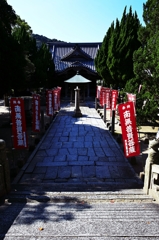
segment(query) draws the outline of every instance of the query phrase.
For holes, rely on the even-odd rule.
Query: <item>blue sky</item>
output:
[[[7,0],[8,4],[12,6],[16,13],[18,15],[28,23],[32,29],[33,33],[45,36],[52,39],[54,38],[68,42],[102,42],[105,35],[112,22],[117,18],[121,20],[125,6],[127,6],[127,12],[131,5],[133,13],[136,11],[139,19],[142,25],[144,24],[142,16],[143,12],[143,3],[146,3],[146,0],[44,0]]]

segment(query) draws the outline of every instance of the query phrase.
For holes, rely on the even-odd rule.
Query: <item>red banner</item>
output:
[[[58,110],[60,110],[60,106],[61,94],[61,87],[57,87],[58,91],[58,96],[59,94],[58,99],[59,99]]]
[[[102,86],[97,86],[96,89],[96,98],[99,99],[100,99],[100,95]]]
[[[46,110],[47,116],[53,116],[53,95],[52,90],[47,90],[46,95]]]
[[[20,98],[11,98],[10,102],[11,112],[12,127],[13,141],[14,148],[17,149],[27,148],[28,147],[27,140],[26,125],[25,116],[24,103],[24,99]]]
[[[127,94],[127,98],[130,103],[130,101],[134,102],[135,105],[136,103],[136,94],[126,93]]]
[[[58,111],[59,109],[59,90],[58,89],[54,89],[53,92],[53,107],[54,111]]]
[[[116,106],[118,95],[118,90],[112,90],[111,93],[111,108],[112,110],[116,110]]]
[[[111,89],[102,87],[101,89],[100,96],[100,104],[103,108],[104,104],[106,104],[106,108],[109,109],[111,108],[111,102],[110,104],[111,94]]]
[[[34,132],[40,132],[40,96],[36,94],[33,94],[32,105],[32,112],[33,116],[32,114],[33,118],[32,129]]]
[[[128,102],[124,104],[120,104],[118,108],[119,110],[120,120],[122,132],[122,135],[124,147],[125,156],[128,157],[130,157],[135,156],[140,154],[140,148],[138,139],[138,135],[136,125],[136,121],[134,109],[134,103],[132,102]]]
[[[134,109],[136,115],[136,107],[135,109],[136,103],[136,94],[126,93],[127,94],[127,98],[129,102],[133,102],[134,106]]]

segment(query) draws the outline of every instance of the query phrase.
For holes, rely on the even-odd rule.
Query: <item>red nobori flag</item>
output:
[[[59,90],[58,89],[54,89],[53,92],[53,107],[54,111],[58,111],[59,109]]]
[[[61,90],[62,88],[58,86],[57,88],[58,90],[58,99],[59,101],[58,106],[58,110],[60,110],[60,106],[61,94]]]
[[[134,106],[134,109],[136,115],[136,108],[135,110],[136,102],[136,94],[126,93],[127,95],[128,102],[133,102]]]
[[[32,106],[33,112],[32,111],[33,116],[32,114],[33,118],[32,129],[34,132],[40,132],[40,96],[36,94],[33,94],[32,103],[33,108]]]
[[[136,104],[136,94],[126,93],[127,94],[127,98],[130,103],[131,101],[135,103],[133,104]]]
[[[102,86],[97,86],[96,89],[96,98],[99,99],[100,99],[100,95]]]
[[[106,108],[109,109],[110,109],[111,105],[110,107],[111,103],[110,104],[111,93],[111,89],[102,87],[101,89],[100,96],[100,104],[103,108],[104,104],[106,104]]]
[[[128,102],[124,104],[120,104],[118,108],[119,110],[120,119],[122,132],[122,136],[123,140],[124,148],[125,155],[126,157],[130,157],[135,156],[140,154],[140,148],[138,139],[138,135],[136,125],[136,121],[134,109],[134,103],[132,102]]]
[[[25,116],[24,103],[24,99],[20,98],[11,98],[10,102],[11,112],[12,126],[13,142],[14,148],[17,149],[27,148],[27,140],[26,125]]]
[[[47,116],[53,116],[53,95],[52,90],[47,90],[46,95],[46,110]]]
[[[111,108],[112,110],[116,110],[116,106],[118,94],[118,90],[112,90],[111,93]]]

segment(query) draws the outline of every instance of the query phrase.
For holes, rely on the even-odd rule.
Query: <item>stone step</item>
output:
[[[7,230],[7,224],[9,223],[13,225],[9,228],[9,227],[4,239],[16,239],[20,240],[27,239],[76,239],[80,240],[83,239],[87,240],[94,239],[148,239],[156,239],[159,235],[159,220],[158,218],[159,206],[155,204],[149,203],[96,203],[90,204],[85,202],[77,203],[26,203],[24,204],[14,203],[10,205],[10,209],[8,208],[6,212],[0,215],[0,239],[3,239],[4,235],[2,229]],[[10,216],[13,209],[12,218]],[[13,222],[13,214],[15,221]]]
[[[62,192],[46,191],[50,188],[47,184],[42,186],[34,185],[30,186],[22,185],[12,186],[12,191],[7,197],[3,208],[0,212],[0,239],[11,240],[15,239],[20,240],[26,239],[31,240],[39,239],[42,240],[48,239],[81,240],[95,240],[99,239],[103,240],[132,239],[146,240],[151,239],[158,239],[159,233],[159,220],[158,216],[159,210],[159,206],[148,196],[144,194],[142,189],[121,189],[118,191],[80,191]]]
[[[115,237],[117,236],[113,237],[110,236],[106,237],[108,236],[101,237],[103,236],[98,237],[97,235],[97,237],[91,236],[91,238],[87,236],[86,237],[82,236],[78,237],[74,236],[76,237],[70,236],[51,236],[51,239],[54,240],[111,240],[109,239],[114,240],[122,240],[120,239],[125,240],[156,240],[156,239],[158,240],[158,236],[150,237],[145,237],[147,236],[143,237],[124,237],[126,236],[120,237]],[[4,238],[6,239],[4,240],[15,240],[15,237],[8,236]],[[48,240],[48,237],[42,237],[44,236],[40,237],[38,235],[38,240]],[[35,237],[26,237],[25,236],[25,240],[35,240]],[[17,240],[23,240],[24,238],[18,237],[18,238],[16,237]]]
[[[27,203],[24,208],[25,208],[25,211],[29,213],[29,207],[30,209],[30,213],[36,216],[32,216],[33,218],[38,217],[37,213],[36,212],[33,214],[32,209],[36,209],[37,207],[39,208],[38,213],[40,219],[40,215],[41,215],[44,208],[46,209],[47,217],[50,221],[57,219],[57,215],[67,220],[71,220],[70,214],[75,217],[74,218],[74,219],[79,220],[81,219],[82,221],[94,219],[102,219],[107,222],[112,220],[117,221],[129,222],[136,221],[156,221],[154,220],[159,221],[157,212],[155,214],[154,208],[150,205],[143,203],[139,208],[138,204],[133,203],[129,204],[121,203],[123,204],[116,203],[112,204],[108,203],[104,204],[98,204],[78,203],[74,204],[70,203],[65,204],[65,205],[61,203],[51,204],[47,204],[37,203],[39,204],[31,203]],[[21,218],[24,222],[24,218],[27,217],[27,213],[26,215],[22,215]]]
[[[75,190],[69,191],[69,188],[67,188],[63,191],[59,192],[56,188],[56,191],[51,190],[50,183],[49,185],[45,184],[46,185],[34,187],[36,186],[34,185],[30,186],[22,185],[15,185],[12,191],[6,198],[8,202],[42,202],[58,203],[63,202],[73,202],[71,203],[78,202],[87,202],[91,203],[96,202],[96,203],[101,202],[135,202],[154,202],[154,199],[149,196],[144,194],[142,189],[122,189],[114,191],[113,190],[105,191],[77,191]]]
[[[39,189],[43,191],[57,191],[55,192],[64,191],[71,191],[69,192],[76,191],[82,191],[80,192],[89,191],[118,191],[126,189],[142,189],[143,187],[143,182],[139,179],[135,178],[137,179],[121,179],[121,181],[116,182],[111,180],[107,180],[107,182],[93,182],[92,180],[90,183],[88,179],[88,182],[81,182],[77,179],[74,180],[76,181],[68,182],[64,180],[66,179],[61,179],[57,182],[50,181],[42,182],[39,183],[38,181],[34,183],[32,180],[32,182],[28,181],[28,185],[25,181],[25,183],[17,184],[13,184],[13,188],[22,189],[20,190],[31,189]]]

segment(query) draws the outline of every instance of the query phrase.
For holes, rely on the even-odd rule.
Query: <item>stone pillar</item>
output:
[[[10,171],[9,164],[6,154],[6,145],[4,140],[0,139],[0,195],[2,196],[4,194],[9,192],[10,190]]]
[[[103,121],[106,122],[106,104],[104,104],[104,114]]]
[[[95,98],[95,108],[97,111],[98,105],[97,100],[99,99]]]
[[[81,117],[82,115],[82,114],[79,107],[80,97],[80,92],[79,94],[80,90],[78,87],[78,85],[75,90],[74,88],[75,92],[75,111],[74,109],[75,113],[74,117]]]
[[[114,134],[115,126],[115,110],[112,110],[112,114],[111,125],[111,133]]]
[[[149,149],[148,156],[146,160],[145,169],[144,186],[145,187],[143,189],[146,194],[150,193],[149,192],[151,176],[151,169],[153,164],[159,164],[159,141],[155,139],[149,142]]]

